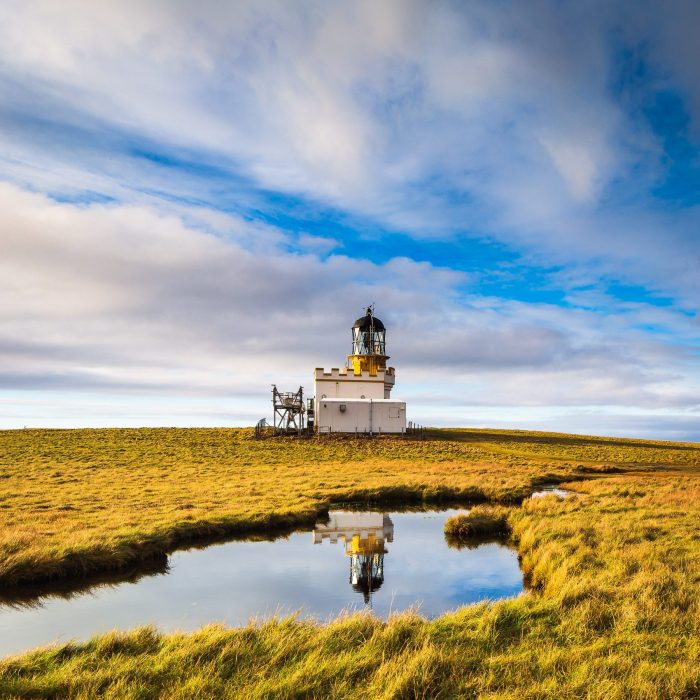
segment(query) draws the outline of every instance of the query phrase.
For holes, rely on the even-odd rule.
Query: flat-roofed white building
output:
[[[386,330],[384,324],[374,316],[371,306],[363,317],[357,320],[352,328],[352,353],[348,355],[345,367],[328,370],[316,368],[314,372],[314,421],[316,432],[367,433],[404,433],[406,428],[406,402],[392,400],[390,396],[395,382],[395,369],[387,366],[386,343]]]
[[[320,398],[316,404],[316,418],[319,432],[368,433],[372,434],[391,433],[404,433],[406,426],[406,403],[389,399],[368,399]]]

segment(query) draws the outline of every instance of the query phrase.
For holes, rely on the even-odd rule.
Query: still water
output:
[[[559,499],[567,497],[571,492],[565,489],[561,489],[555,485],[543,485],[540,490],[535,492],[531,494],[531,498],[539,498],[547,496],[554,495]]]
[[[444,521],[457,510],[442,511],[398,513],[331,511],[328,522],[319,522],[312,531],[298,532],[273,541],[235,541],[172,553],[164,573],[145,576],[135,581],[99,585],[67,597],[51,596],[0,603],[0,655],[14,654],[55,641],[82,640],[115,628],[125,629],[151,623],[164,631],[195,629],[213,621],[239,627],[252,619],[296,612],[323,620],[333,617],[342,611],[369,608],[380,617],[415,606],[428,618],[478,600],[511,597],[523,591],[523,581],[515,550],[494,542],[460,550],[448,547],[443,534]]]

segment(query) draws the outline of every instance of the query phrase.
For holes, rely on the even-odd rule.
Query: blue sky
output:
[[[700,64],[694,28],[700,25],[700,9],[692,2],[522,3],[333,2],[57,3],[5,2],[0,12],[0,426],[165,425],[248,425],[267,413],[269,383],[310,388],[312,367],[340,365],[349,349],[349,326],[371,301],[388,327],[388,344],[397,372],[396,396],[409,402],[409,418],[424,424],[515,427],[700,441],[700,274],[700,83],[694,67]]]

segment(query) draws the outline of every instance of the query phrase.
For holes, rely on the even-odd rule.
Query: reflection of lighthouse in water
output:
[[[382,585],[384,578],[384,555],[387,551],[384,542],[392,542],[394,529],[393,523],[388,515],[376,512],[368,512],[358,513],[337,511],[329,513],[328,523],[316,525],[313,532],[313,538],[315,545],[328,538],[332,544],[341,539],[344,544],[346,556],[350,557],[350,572],[349,581],[355,591],[362,592],[365,604],[371,605],[372,593]]]

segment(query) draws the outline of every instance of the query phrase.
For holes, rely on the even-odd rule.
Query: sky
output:
[[[312,392],[312,368],[342,366],[350,349],[350,326],[371,302],[387,328],[387,347],[398,378],[392,397],[408,402],[408,419],[424,425],[515,428],[700,441],[700,75],[700,4],[680,1],[522,2],[303,1],[1,0],[0,5],[0,427],[165,426],[246,426],[271,413],[270,385]]]

